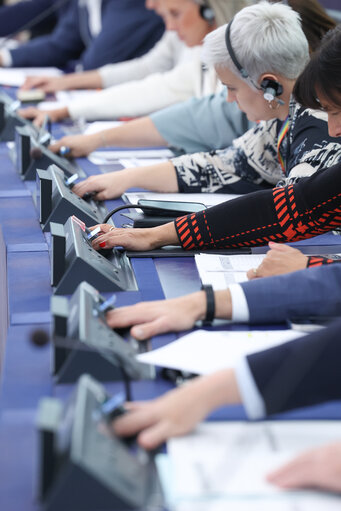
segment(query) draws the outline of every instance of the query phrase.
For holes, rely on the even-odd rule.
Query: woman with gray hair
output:
[[[209,192],[246,193],[270,187],[280,182],[293,182],[299,177],[309,175],[322,168],[326,168],[337,162],[341,156],[341,144],[328,135],[326,116],[322,113],[302,108],[291,97],[295,80],[309,61],[308,42],[302,30],[299,15],[288,6],[265,1],[245,8],[239,12],[228,26],[218,28],[205,38],[204,53],[207,62],[214,66],[219,77],[228,90],[227,102],[235,102],[251,121],[262,121],[233,142],[232,146],[222,150],[182,156],[163,164],[91,177],[74,187],[74,191],[81,196],[88,192],[97,192],[97,198],[103,200],[121,195],[129,188],[136,186],[159,192]]]
[[[67,117],[91,119],[112,119],[128,116],[134,117],[145,115],[162,108],[185,100],[193,96],[197,97],[216,92],[219,87],[217,78],[213,68],[203,68],[201,60],[201,44],[204,37],[219,25],[228,22],[238,10],[250,3],[251,0],[159,0],[152,2],[154,8],[164,19],[167,30],[161,42],[146,56],[122,64],[106,66],[98,71],[53,79],[55,85],[49,86],[51,79],[46,82],[38,78],[35,82],[28,82],[28,86],[43,86],[49,93],[60,87],[60,82],[67,84],[68,88],[104,86],[106,90],[97,94],[91,102],[86,98],[74,101],[66,107],[46,112],[32,107],[19,113],[27,118],[34,118],[36,124],[40,124],[48,113],[52,121],[59,121]]]

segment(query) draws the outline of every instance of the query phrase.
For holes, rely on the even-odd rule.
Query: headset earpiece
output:
[[[214,10],[206,5],[201,5],[199,9],[200,15],[204,20],[211,24],[213,24],[215,20],[215,15]]]
[[[264,99],[269,102],[275,100],[279,95],[280,97],[283,93],[283,86],[278,82],[277,81],[265,78],[261,81],[260,88],[262,89],[264,93]]]
[[[262,90],[264,94],[264,99],[270,103],[275,100],[279,106],[286,104],[281,99],[277,98],[283,94],[283,86],[278,81],[272,80],[268,78],[264,78],[259,86],[255,83],[249,75],[248,72],[242,65],[239,61],[233,49],[231,42],[231,35],[230,35],[233,18],[227,26],[225,33],[225,41],[227,50],[232,61],[235,66],[243,79],[247,79],[258,89]]]

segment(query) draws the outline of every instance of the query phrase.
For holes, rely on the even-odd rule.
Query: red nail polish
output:
[[[104,241],[100,243],[99,242],[99,246],[102,248],[104,248],[106,246],[106,242]]]

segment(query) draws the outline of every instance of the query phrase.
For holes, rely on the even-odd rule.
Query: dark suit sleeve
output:
[[[72,0],[64,15],[61,16],[56,28],[52,34],[34,39],[14,50],[11,50],[12,64],[13,67],[45,67],[49,66],[64,67],[69,61],[78,59],[85,48],[80,33],[79,21],[78,0]]]
[[[323,402],[341,399],[341,373],[340,369],[341,353],[341,320],[337,320],[334,324],[313,334],[265,351],[247,356],[247,360],[257,386],[263,398],[267,414],[274,414],[301,407],[309,406]]]
[[[23,1],[13,5],[0,7],[0,37],[4,37],[20,30],[25,25],[30,22],[40,14],[53,5],[53,0],[32,0],[28,1]]]
[[[37,38],[16,49],[11,51],[13,67],[46,66],[65,67],[68,62],[80,59],[85,70],[96,68],[109,63],[127,60],[141,55],[151,48],[162,35],[164,28],[162,20],[153,12],[146,9],[144,5],[144,0],[103,0],[102,9],[102,29],[99,35],[91,40],[88,28],[81,27],[81,21],[80,16],[78,0],[72,0],[66,12],[60,19],[54,32],[48,36]],[[87,48],[84,41],[90,38]]]
[[[249,281],[241,284],[248,304],[251,323],[283,322],[290,318],[302,316],[320,316],[341,315],[341,264],[333,264],[303,270],[288,274]]]
[[[102,31],[92,42],[85,51],[81,58],[84,69],[94,69],[109,63],[125,61],[142,55],[151,49],[163,34],[164,28],[162,20],[154,11],[145,9],[145,0],[110,0],[103,4],[102,21]]]

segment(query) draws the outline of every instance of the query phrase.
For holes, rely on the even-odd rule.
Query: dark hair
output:
[[[326,11],[317,0],[288,0],[287,3],[292,9],[299,13],[301,20],[302,29],[308,41],[309,45],[310,53],[313,53],[319,46],[323,37],[328,31],[333,29],[336,25],[335,21],[328,15]],[[277,2],[281,0],[269,0],[272,2]]]
[[[288,0],[288,4],[291,8],[299,13],[301,17],[302,28],[309,44],[310,52],[314,52],[320,45],[322,39],[325,34],[336,27],[336,23],[327,13],[317,0]]]
[[[328,99],[334,106],[341,107],[341,26],[338,26],[328,33],[323,39],[319,50],[312,56],[311,60],[296,82],[293,93],[296,100],[303,106],[307,108],[318,109],[322,109],[318,99],[318,93],[323,98]]]

